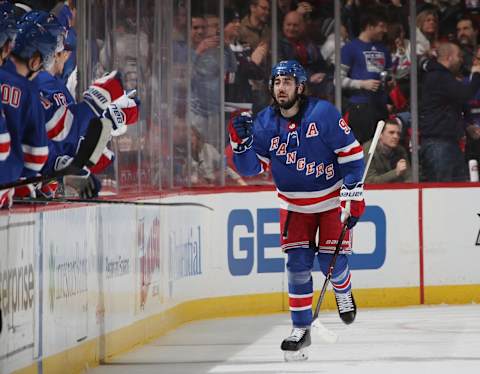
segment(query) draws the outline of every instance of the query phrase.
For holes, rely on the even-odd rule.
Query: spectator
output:
[[[213,184],[218,181],[222,163],[223,163],[223,156],[213,145],[206,143],[204,138],[198,129],[192,126],[191,129],[191,147],[192,167],[191,180],[192,184],[197,185]],[[229,179],[240,185],[246,185],[242,178],[238,173],[228,166],[226,168],[226,173],[227,179]]]
[[[120,10],[119,18],[123,22],[119,22],[115,30],[115,38],[113,38],[113,43],[106,43],[100,51],[99,59],[105,71],[109,71],[108,67],[112,65],[120,72],[122,73],[125,89],[136,89],[138,84],[137,79],[137,65],[148,60],[150,52],[148,39],[148,35],[142,30],[137,36],[136,16],[135,18],[136,11],[130,7]],[[137,61],[137,49],[140,53],[140,61]]]
[[[241,41],[248,44],[253,50],[262,42],[268,45],[271,39],[271,31],[268,24],[269,22],[270,4],[268,0],[249,0],[249,13],[241,20],[240,39]]]
[[[342,87],[351,90],[351,95],[349,99],[349,106],[345,116],[349,125],[353,130],[358,141],[364,143],[373,137],[375,126],[380,119],[386,118],[388,114],[386,88],[381,76],[384,72],[390,74],[391,66],[391,56],[385,45],[381,42],[386,32],[385,16],[380,12],[374,9],[365,9],[360,21],[361,31],[359,37],[346,44],[341,50],[342,72]]]
[[[333,92],[333,84],[330,84],[330,91],[326,77],[327,69],[327,65],[318,46],[308,40],[305,35],[306,26],[302,15],[296,11],[291,11],[285,16],[282,29],[283,35],[279,43],[279,60],[297,60],[303,65],[307,72],[307,86],[311,95],[325,98]],[[332,76],[330,76],[330,83],[333,83]]]
[[[400,143],[401,131],[401,127],[400,123],[394,120],[387,120],[381,135],[365,181],[371,183],[379,183],[406,182],[411,181],[411,170],[409,165],[407,152]],[[371,145],[371,141],[367,141],[364,145],[364,153],[367,155]]]
[[[438,41],[438,17],[436,11],[433,9],[429,8],[422,11],[417,15],[416,22],[417,27],[416,32],[417,41],[416,46],[416,51],[417,55],[429,57],[430,56],[435,55],[435,48]]]
[[[220,77],[220,58],[219,39],[218,35],[207,36],[202,41],[201,36],[206,34],[208,27],[206,18],[194,17],[192,24],[195,20],[203,29],[193,35],[197,46],[195,50],[195,57],[192,61],[191,96],[191,124],[199,129],[207,142],[213,144],[218,144],[220,140],[220,85],[222,81]],[[225,67],[225,73],[233,70],[234,64],[234,58],[228,49],[226,50]],[[213,14],[208,17],[213,18]]]
[[[241,42],[246,44],[253,50],[260,46],[267,52],[267,57],[270,48],[271,34],[271,30],[269,26],[269,22],[270,4],[268,0],[249,0],[249,9],[248,13],[241,21],[240,36],[239,38]],[[252,92],[254,99],[253,113],[255,113],[270,102],[270,97],[266,83],[266,79],[271,64],[269,56],[263,60],[262,67],[265,77],[261,80],[251,80]]]
[[[247,108],[242,109],[250,109],[253,102],[252,89],[249,80],[261,80],[264,75],[262,64],[265,60],[267,55],[267,49],[260,45],[253,52],[248,45],[241,44],[239,40],[240,32],[240,22],[239,13],[232,9],[226,8],[224,15],[224,20],[225,26],[224,30],[225,48],[230,50],[234,56],[235,62],[232,71],[227,73],[225,79],[225,99],[226,105],[236,106],[232,103],[247,103],[251,105]]]
[[[321,47],[321,52],[324,59],[328,66],[333,68],[335,63],[335,34],[333,30],[332,30],[327,37],[326,40]],[[345,44],[348,40],[348,33],[346,27],[342,24],[340,27],[340,42],[341,40],[340,50]]]
[[[220,19],[218,15],[216,14],[205,14],[205,19],[207,23],[207,27],[206,36],[209,37],[213,37],[217,36],[218,37],[220,33]]]
[[[402,0],[390,0],[389,2],[385,1],[380,1],[380,3],[384,3],[385,11],[387,18],[389,24],[395,23],[396,24],[401,24],[404,30],[409,30],[408,18],[409,20],[409,10],[407,5],[408,1]]]
[[[410,41],[405,38],[405,31],[402,25],[398,23],[388,24],[387,33],[387,41],[389,49],[391,53],[392,63],[392,76],[398,81],[409,78],[411,64],[410,53]]]
[[[204,40],[206,37],[207,28],[207,24],[206,20],[203,16],[197,15],[193,15],[191,21],[191,40],[192,50],[198,55],[204,52],[209,47],[205,46]]]
[[[465,154],[467,160],[476,159],[479,164],[480,162],[480,90],[477,90],[475,95],[468,103],[465,111],[466,115],[466,133],[467,133]],[[480,67],[480,46],[477,45],[474,51],[473,60],[473,66]],[[467,84],[471,81],[473,75],[465,79]]]
[[[465,135],[462,115],[463,107],[474,95],[480,87],[480,66],[472,66],[472,78],[469,84],[464,84],[456,79],[463,62],[462,52],[458,45],[447,42],[439,43],[437,51],[438,55],[437,61],[432,61],[428,64],[422,87],[422,99],[419,112],[419,127],[421,139],[420,157],[424,175],[427,181],[435,182],[464,181],[466,177],[464,156],[458,143]]]
[[[411,48],[409,40],[405,38],[405,31],[402,24],[398,23],[388,24],[387,43],[392,56],[392,75],[394,79],[394,86],[389,94],[391,101],[394,106],[396,111],[400,111],[405,110],[408,105],[408,100],[410,96],[410,73],[411,65],[410,52]]]
[[[473,20],[472,18],[466,17],[462,17],[457,23],[456,28],[457,32],[456,34],[456,38],[460,46],[463,53],[464,63],[462,68],[462,72],[464,76],[469,76],[473,61],[474,52],[477,46],[478,30],[477,24]]]

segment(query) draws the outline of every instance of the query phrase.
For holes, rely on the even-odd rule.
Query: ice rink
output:
[[[321,312],[320,319],[325,326],[339,335],[338,343],[328,344],[313,334],[308,361],[298,362],[284,362],[282,353],[279,348],[281,341],[290,333],[290,319],[287,313],[256,317],[234,318],[200,321],[187,324],[147,345],[116,358],[110,362],[88,372],[93,374],[154,373],[176,374],[181,373],[330,373],[401,374],[480,373],[480,305],[460,306],[429,306],[387,309],[360,309],[354,325],[344,326],[335,312]]]

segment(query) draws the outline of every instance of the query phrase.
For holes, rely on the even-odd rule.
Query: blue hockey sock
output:
[[[311,325],[312,319],[312,311],[313,285],[311,273],[315,256],[314,251],[310,248],[295,248],[288,251],[287,273],[288,277],[289,303],[291,314],[292,323],[294,327],[307,327]]]
[[[336,293],[345,293],[351,290],[351,273],[349,269],[348,263],[348,259],[346,255],[339,254],[336,261],[331,280],[332,285]],[[318,260],[322,271],[326,276],[333,255],[320,253],[318,255]]]

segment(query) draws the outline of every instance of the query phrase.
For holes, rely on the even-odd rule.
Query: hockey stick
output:
[[[95,118],[90,121],[87,131],[71,164],[64,168],[46,175],[35,176],[7,183],[0,184],[0,190],[3,190],[41,182],[47,182],[64,176],[78,173],[84,166],[91,166],[97,163],[111,137],[112,125],[111,120]]]
[[[115,200],[97,199],[66,198],[61,197],[59,198],[14,198],[14,203],[29,204],[33,204],[64,203],[79,203],[102,204],[121,204],[125,205],[146,206],[191,206],[205,208],[209,210],[214,211],[214,209],[206,205],[200,203],[190,202],[152,202],[130,201]]]
[[[337,242],[333,256],[329,265],[328,271],[323,284],[315,309],[313,317],[312,326],[316,328],[317,333],[326,341],[332,343],[337,341],[338,337],[335,333],[329,330],[324,326],[321,323],[318,318],[321,305],[325,296],[326,290],[331,279],[336,262],[347,230],[347,219],[343,224],[341,232]],[[378,141],[383,129],[385,122],[381,120],[377,124],[376,130],[368,153],[368,158],[361,181],[362,185],[365,182],[366,176],[372,160]],[[346,209],[349,213],[350,207],[350,200],[347,200],[346,205]]]

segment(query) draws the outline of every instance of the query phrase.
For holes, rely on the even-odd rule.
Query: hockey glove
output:
[[[88,168],[84,167],[75,175],[70,175],[63,177],[63,182],[65,195],[71,194],[72,190],[81,198],[91,198],[98,197],[98,194],[101,189],[101,183],[99,179],[91,173]],[[60,170],[68,166],[74,159],[65,155],[57,158],[55,162],[55,170]]]
[[[139,100],[136,98],[130,98],[124,94],[114,102],[110,104],[104,112],[102,116],[112,121],[112,136],[119,136],[124,134],[127,130],[127,126],[135,124],[138,120],[138,116]]]
[[[251,114],[248,112],[242,112],[239,116],[235,117],[229,124],[228,128],[230,137],[230,140],[233,152],[238,154],[242,153],[251,148],[253,141],[253,120]]]
[[[12,206],[13,202],[14,189],[12,188],[10,189],[4,190],[0,190],[0,209],[8,209]]]
[[[346,223],[348,230],[354,227],[363,213],[365,209],[365,203],[363,195],[363,184],[361,183],[354,184],[342,185],[340,192],[340,198],[342,211],[340,219],[342,223]],[[350,204],[346,203],[350,200]]]
[[[120,73],[113,71],[112,72],[93,82],[91,86],[84,92],[83,97],[84,100],[90,107],[97,116],[101,116],[110,104],[124,95],[124,90]]]
[[[69,190],[71,191],[72,189],[77,193],[80,198],[85,199],[93,198],[97,197],[101,189],[101,184],[100,180],[85,167],[76,175],[70,175],[63,177],[63,181],[66,194],[67,195]]]

